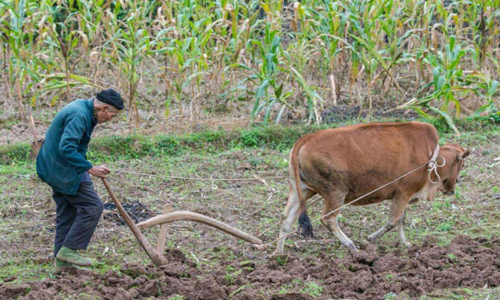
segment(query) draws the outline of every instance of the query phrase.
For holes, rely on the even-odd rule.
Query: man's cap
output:
[[[124,107],[123,99],[119,93],[112,89],[107,89],[109,90],[104,90],[100,92],[96,95],[97,100],[108,104],[111,105],[120,110],[122,110]]]

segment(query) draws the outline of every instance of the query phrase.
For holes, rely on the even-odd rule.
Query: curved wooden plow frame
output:
[[[166,240],[167,230],[166,224],[178,221],[192,221],[202,223],[210,226],[232,235],[247,242],[251,243],[253,248],[263,250],[263,244],[261,240],[224,223],[200,214],[187,211],[172,212],[171,206],[167,205],[164,210],[162,215],[157,216],[140,223],[136,225],[122,206],[114,194],[109,184],[105,178],[101,178],[114,203],[123,219],[124,219],[139,243],[157,267],[168,264],[167,260],[163,255]],[[160,232],[156,249],[152,247],[140,230],[159,224],[161,224]]]
[[[177,221],[192,221],[205,224],[220,230],[252,244],[263,245],[261,240],[242,231],[224,223],[206,216],[197,213],[186,211],[178,211],[170,213],[157,216],[149,219],[136,225],[140,229],[145,229],[151,227],[155,225],[171,223]]]

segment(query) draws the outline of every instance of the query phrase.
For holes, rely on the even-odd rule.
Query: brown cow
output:
[[[459,172],[463,167],[463,160],[471,153],[458,145],[448,144],[439,148],[438,144],[439,138],[435,128],[428,123],[413,122],[409,123],[376,123],[365,125],[354,125],[341,128],[324,130],[304,136],[297,141],[290,154],[289,172],[290,188],[280,233],[280,238],[291,232],[291,225],[298,216],[303,235],[312,237],[312,226],[307,215],[306,200],[318,193],[325,199],[322,216],[334,210],[420,166],[429,162],[432,157],[442,156],[446,161],[445,165],[437,169],[440,179],[432,172],[430,177],[437,185],[430,182],[427,166],[356,202],[352,205],[365,205],[392,199],[388,223],[367,238],[373,241],[398,225],[400,242],[407,245],[403,227],[406,207],[409,201],[415,199],[432,200],[438,191],[453,193]],[[338,225],[337,218],[339,211],[321,219],[322,223],[348,248],[356,250],[354,243],[342,232]],[[281,239],[277,246],[277,254],[283,253],[285,239]]]

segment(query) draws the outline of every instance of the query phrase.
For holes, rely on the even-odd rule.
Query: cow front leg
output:
[[[372,242],[379,238],[389,231],[396,227],[398,225],[399,227],[400,219],[404,219],[404,215],[408,202],[407,197],[397,197],[399,198],[393,199],[392,204],[390,210],[389,217],[390,219],[388,223],[387,223],[374,233],[369,236],[368,240]],[[400,230],[403,230],[401,224]]]

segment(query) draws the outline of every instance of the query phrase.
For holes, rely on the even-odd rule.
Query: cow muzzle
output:
[[[454,190],[450,190],[450,191],[443,192],[444,195],[454,195],[455,193],[455,191]]]

